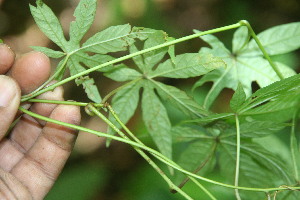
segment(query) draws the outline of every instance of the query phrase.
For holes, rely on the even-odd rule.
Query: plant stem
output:
[[[48,91],[52,90],[57,87],[77,78],[88,74],[94,71],[98,70],[107,66],[115,64],[131,58],[140,55],[159,49],[165,47],[172,45],[189,40],[196,38],[203,35],[215,33],[237,28],[243,25],[244,24],[238,23],[234,24],[214,29],[194,34],[187,36],[171,41],[162,44],[149,48],[130,54],[121,57],[105,63],[86,70],[75,75],[69,77],[61,81],[33,93],[28,96],[22,96],[21,101],[22,102],[24,102],[30,99]]]
[[[70,105],[79,106],[83,107],[88,105],[89,103],[80,102],[72,101],[61,101],[55,100],[39,99],[32,99],[28,100],[28,102],[37,103],[44,103],[55,104]],[[103,104],[93,103],[92,102],[93,106],[98,107],[102,107],[105,105]]]
[[[299,170],[296,156],[298,152],[296,151],[299,151],[298,146],[298,145],[295,133],[296,123],[297,121],[298,109],[294,114],[292,123],[290,139],[290,144],[292,160],[294,173],[295,178],[298,183],[299,181],[299,176],[298,172]]]
[[[160,175],[161,175],[164,180],[168,183],[169,187],[181,194],[184,197],[189,200],[192,200],[192,198],[178,187],[172,182],[158,166],[152,161],[150,157],[146,154],[139,148],[135,146],[132,147],[150,164]],[[111,122],[101,113],[94,107],[92,105],[88,105],[89,109],[106,123],[123,138],[129,141],[131,140],[121,131]],[[140,144],[143,145],[145,144]]]
[[[117,88],[113,90],[103,98],[102,103],[104,103],[113,95],[122,89],[128,86],[137,82],[143,78],[138,78],[133,80],[129,82],[128,82]]]
[[[235,176],[235,180],[234,184],[236,187],[238,186],[239,178],[240,159],[240,128],[238,115],[236,113],[235,117],[236,123],[236,135],[237,133],[236,142],[236,163]],[[235,189],[235,195],[237,200],[241,200],[238,189]]]
[[[127,128],[127,127],[120,119],[113,109],[109,104],[108,106],[107,106],[110,112],[114,117],[116,120],[126,132],[133,140],[142,145],[145,145]],[[188,176],[189,180],[190,179],[200,188],[212,199],[215,200],[216,198],[204,187],[196,180],[192,177]],[[181,168],[181,167],[174,162],[168,159],[167,162],[169,162],[178,167]],[[151,155],[155,156],[157,159],[157,155],[153,154]],[[176,189],[175,191],[177,191]]]
[[[185,174],[203,181],[224,187],[235,189],[250,191],[265,192],[275,191],[288,190],[300,190],[300,187],[291,187],[285,188],[281,187],[275,188],[256,188],[235,186],[233,185],[223,183],[206,178],[190,172],[174,165],[173,164],[174,162],[170,160],[160,153],[155,150],[145,146],[139,144],[130,140],[128,140],[115,136],[83,127],[68,123],[63,122],[40,115],[27,110],[19,106],[19,110],[35,118],[37,118],[48,122],[53,123],[74,129],[94,134],[100,137],[104,137],[112,139],[118,141],[126,143],[133,146],[138,147],[147,151],[151,153],[152,154],[157,155],[157,159],[161,160],[162,162],[175,169]]]
[[[65,67],[66,64],[69,57],[69,55],[67,55],[64,59],[64,61],[61,66],[57,66],[59,67],[57,71],[45,82],[35,90],[32,92],[26,95],[23,95],[22,98],[26,99],[27,97],[27,99],[31,97],[33,96],[31,95],[33,95],[39,91],[43,88],[47,86],[51,81],[55,79],[57,75],[61,73],[61,72]]]
[[[239,24],[245,26],[249,29],[248,30],[253,38],[256,42],[258,46],[262,52],[264,56],[268,61],[271,66],[277,75],[282,81],[284,78],[283,74],[281,73],[275,64],[271,59],[270,57],[261,43],[251,26],[249,22],[245,20],[242,20],[238,23],[241,23]]]

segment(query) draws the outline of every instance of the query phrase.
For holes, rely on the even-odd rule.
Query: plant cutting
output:
[[[55,50],[45,47],[31,47],[35,50],[42,52],[51,58],[59,60],[55,72],[42,86],[29,94],[22,96],[21,102],[28,102],[73,105],[84,107],[85,112],[92,116],[101,118],[110,128],[105,133],[45,117],[20,107],[19,110],[35,118],[107,138],[107,148],[113,140],[128,144],[139,153],[167,183],[171,191],[185,199],[194,199],[183,187],[188,182],[193,182],[201,194],[205,193],[207,199],[217,199],[218,190],[210,190],[205,185],[209,184],[232,191],[236,199],[299,199],[299,166],[300,162],[298,142],[299,132],[297,125],[299,120],[300,90],[300,76],[286,64],[273,61],[272,57],[297,50],[300,46],[300,21],[273,27],[256,35],[248,21],[242,20],[234,24],[206,31],[194,30],[194,34],[177,39],[171,37],[163,31],[140,27],[133,27],[129,24],[112,26],[95,34],[87,39],[81,40],[92,24],[95,16],[97,0],[81,0],[74,13],[75,19],[70,25],[69,40],[66,39],[58,19],[49,7],[42,1],[38,0],[35,5],[30,5],[31,12],[36,23],[44,34],[61,49]],[[68,101],[58,101],[36,98],[37,96],[73,80],[78,86],[82,86],[90,102]],[[141,139],[125,125],[133,116],[139,106],[141,106],[141,115],[149,136],[156,146],[148,147]],[[234,91],[228,112],[216,113],[211,109],[216,99],[225,87]],[[104,96],[97,86],[102,81],[96,82],[88,75],[92,73],[101,74],[114,81],[120,83],[118,87]],[[187,52],[183,54],[176,54],[176,44],[193,39],[207,42],[208,47],[199,47],[199,52]],[[289,131],[284,135],[290,139],[288,155],[270,148],[270,144],[278,135]],[[188,92],[166,83],[170,79],[187,79],[190,78],[198,79]],[[232,41],[232,51],[227,48],[214,34],[235,29]],[[208,82],[213,82],[205,95],[203,102],[196,101],[194,95]],[[183,118],[178,124],[171,121],[168,105],[178,112],[182,113]],[[206,174],[217,169],[226,178],[226,182],[207,178]],[[114,52],[126,52],[126,56],[114,57]],[[162,163],[169,167],[167,171],[160,167]],[[259,89],[251,87],[254,81],[258,84]],[[65,76],[67,69],[71,76]],[[132,61],[130,65],[123,61]]]

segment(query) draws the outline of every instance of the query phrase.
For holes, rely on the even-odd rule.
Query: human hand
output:
[[[35,89],[48,79],[50,72],[50,62],[48,57],[41,53],[35,52],[28,53],[15,60],[15,54],[5,45],[0,43],[0,199],[20,199],[24,200],[31,199],[43,199],[49,191],[57,178],[70,154],[77,135],[75,130],[39,120],[31,117],[27,115],[23,115],[11,132],[6,137],[5,135],[15,118],[20,102],[21,94],[27,94]],[[30,106],[29,110],[44,116],[68,123],[79,124],[80,120],[80,111],[78,107],[74,106],[35,103]],[[37,98],[56,100],[63,100],[63,89],[60,86],[53,91],[42,94]]]

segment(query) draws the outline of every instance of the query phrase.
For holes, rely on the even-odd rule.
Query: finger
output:
[[[16,200],[20,199],[24,199],[28,200],[33,198],[25,186],[20,183],[14,176],[9,173],[5,171],[0,168],[0,199],[9,199],[13,200],[16,199]]]
[[[43,126],[45,125],[45,122],[34,118],[27,115],[23,115],[19,121],[10,134],[9,138],[5,138],[0,144],[0,168],[5,169],[3,170],[9,171],[22,159],[24,155],[33,145],[40,134]],[[30,107],[31,111],[49,118],[50,115],[57,105],[58,104],[35,103]],[[39,96],[36,98],[42,99],[63,100],[63,87],[58,87],[51,91],[50,91]]]
[[[77,135],[75,130],[51,123],[47,123],[43,130],[42,134],[38,138],[36,142],[21,161],[11,170],[11,173],[19,179],[29,190],[33,196],[34,199],[42,199],[50,189],[57,178],[70,154],[71,150],[72,149]],[[74,106],[59,105],[51,114],[50,117],[57,120],[74,124],[79,124],[80,118],[80,111],[78,107]]]
[[[4,44],[0,44],[0,74],[5,74],[10,68],[13,65],[15,56],[14,52],[6,45]]]
[[[19,105],[20,101],[20,90],[16,82],[12,79],[6,76],[2,75],[0,75],[0,128],[1,126],[0,133],[0,140],[1,140],[9,128],[10,125],[13,121]]]
[[[48,57],[45,55],[39,52],[30,52],[26,54],[25,54],[16,60],[13,66],[10,70],[9,73],[18,83],[21,89],[23,95],[31,92],[37,88],[43,83],[47,80],[50,75],[51,69],[50,61]]]

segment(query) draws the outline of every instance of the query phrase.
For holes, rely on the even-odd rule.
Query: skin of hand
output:
[[[24,200],[31,199],[43,199],[50,190],[61,171],[73,148],[77,135],[77,131],[61,126],[36,119],[27,115],[23,115],[8,135],[5,135],[11,124],[16,118],[21,95],[31,92],[48,79],[51,70],[49,58],[43,54],[38,52],[29,52],[16,59],[12,50],[4,44],[0,44],[0,199],[20,199]],[[29,110],[38,114],[61,121],[78,125],[80,122],[80,109],[75,106],[38,103],[30,104],[26,103]],[[55,90],[43,94],[36,98],[42,99],[63,100],[63,88],[58,86]]]

